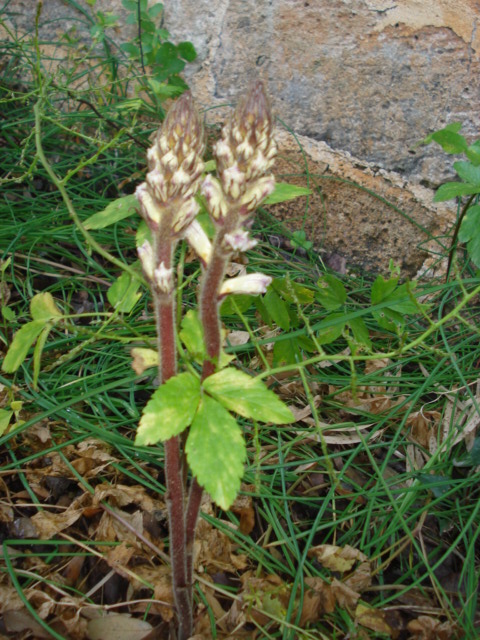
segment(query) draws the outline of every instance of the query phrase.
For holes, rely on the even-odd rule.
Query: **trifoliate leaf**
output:
[[[43,321],[45,323],[53,319],[62,317],[62,313],[57,306],[51,294],[47,292],[37,294],[33,297],[30,303],[30,310],[33,320]]]
[[[207,396],[203,396],[189,432],[185,447],[189,466],[200,484],[211,496],[214,502],[223,509],[229,509],[239,491],[244,469],[243,465],[246,458],[246,448],[244,439],[240,428],[236,421],[226,409],[214,399]]]
[[[284,424],[292,422],[294,418],[290,410],[277,396],[274,392],[268,389],[260,379],[254,378],[239,370],[229,367],[210,376],[204,380],[203,385],[204,389],[226,408],[243,416],[263,422],[271,422],[277,424]]]
[[[263,297],[262,302],[268,314],[276,325],[285,331],[290,330],[290,318],[287,306],[285,303],[275,291],[271,286]]]
[[[140,421],[135,440],[137,446],[152,444],[167,440],[174,436],[178,435],[191,424],[196,412],[200,398],[200,380],[188,371],[171,378],[156,390],[145,407]]]
[[[103,210],[91,216],[84,221],[84,227],[88,230],[102,229],[130,216],[135,215],[135,207],[139,205],[135,194],[131,194],[117,199],[112,202]]]

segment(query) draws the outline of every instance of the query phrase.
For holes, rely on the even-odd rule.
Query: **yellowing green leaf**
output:
[[[155,350],[147,348],[132,348],[131,352],[132,360],[132,367],[137,374],[137,375],[141,375],[146,370],[150,368],[158,366],[159,362],[158,352]]]
[[[228,509],[235,499],[240,487],[246,453],[245,442],[240,428],[236,421],[224,407],[215,400],[207,396],[203,396],[189,432],[186,444],[186,451],[188,463],[199,483],[211,496],[215,503],[224,509]]]
[[[245,417],[264,422],[271,422],[277,424],[284,424],[293,422],[294,418],[289,408],[278,398],[274,392],[268,389],[260,379],[254,378],[239,370],[229,367],[210,376],[204,380],[203,385],[204,389],[227,409]]]
[[[4,434],[8,428],[11,419],[13,415],[13,411],[6,410],[4,409],[0,409],[0,436]]]
[[[108,300],[113,307],[123,313],[130,313],[140,298],[142,294],[139,290],[141,285],[139,281],[131,277],[129,273],[123,272],[110,287],[107,292],[107,296]]]
[[[44,292],[38,294],[33,297],[30,303],[30,310],[33,320],[43,321],[44,323],[54,319],[62,317],[62,313],[57,306],[52,296],[49,292]]]
[[[2,365],[2,370],[8,373],[13,373],[18,369],[25,359],[30,348],[44,328],[46,323],[42,320],[34,320],[21,327],[15,334]]]
[[[156,390],[144,409],[137,431],[135,442],[137,446],[153,444],[167,440],[174,436],[178,435],[191,424],[198,406],[200,395],[200,380],[189,372],[184,372],[170,379]]]
[[[271,205],[287,201],[295,198],[312,194],[311,190],[307,188],[286,183],[276,183],[273,193],[264,200],[263,205]]]

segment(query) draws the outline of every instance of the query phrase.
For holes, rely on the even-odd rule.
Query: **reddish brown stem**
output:
[[[219,306],[218,302],[220,287],[222,283],[229,256],[224,254],[220,249],[220,241],[218,235],[212,251],[212,258],[204,274],[203,279],[200,296],[200,310],[201,318],[204,334],[206,353],[206,357],[203,365],[202,380],[214,373],[217,367],[221,349],[221,331],[219,315]]]
[[[184,505],[185,497],[182,470],[179,437],[174,437],[165,442],[165,471],[167,491],[166,499],[169,516],[169,533],[173,591],[178,621],[177,640],[187,640],[193,634],[192,583],[187,578],[185,523]],[[175,301],[173,292],[169,294],[159,292],[154,285],[153,290],[157,331],[157,342],[159,357],[159,371],[160,385],[177,374],[175,330]],[[155,247],[157,265],[163,262],[166,269],[170,268],[172,263],[173,243],[167,234],[158,236],[167,238],[163,241],[159,239]]]

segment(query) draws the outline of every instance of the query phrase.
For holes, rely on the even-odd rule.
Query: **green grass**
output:
[[[254,528],[245,534],[240,506],[225,514],[207,504],[203,517],[197,591],[199,623],[215,637],[224,638],[238,625],[237,638],[339,638],[416,637],[408,625],[426,615],[460,639],[478,636],[479,510],[478,364],[480,360],[478,323],[480,278],[466,263],[448,283],[431,280],[419,284],[415,296],[429,298],[428,318],[420,314],[408,316],[402,340],[378,326],[371,315],[370,290],[374,277],[367,274],[339,275],[353,301],[349,312],[366,320],[373,346],[372,352],[347,353],[348,343],[341,337],[320,352],[303,353],[299,363],[271,365],[272,345],[301,336],[314,340],[327,312],[318,302],[289,307],[297,319],[290,329],[269,335],[254,306],[224,318],[228,330],[249,330],[253,338],[246,345],[230,347],[236,365],[262,375],[290,406],[311,407],[310,421],[276,428],[244,422],[249,454],[242,493],[243,515],[254,514]],[[130,366],[130,348],[151,345],[155,329],[147,291],[129,315],[114,312],[105,293],[121,271],[119,264],[131,265],[136,258],[133,232],[140,219],[130,218],[106,229],[92,232],[93,246],[72,219],[72,212],[81,222],[142,181],[148,137],[157,126],[147,111],[128,118],[119,107],[127,95],[121,69],[112,77],[112,59],[93,56],[84,61],[90,71],[72,62],[52,78],[35,58],[35,44],[14,39],[4,44],[0,81],[1,126],[0,243],[2,263],[11,258],[3,272],[2,299],[15,317],[0,317],[1,350],[5,353],[15,331],[29,318],[29,302],[34,294],[48,290],[71,319],[54,328],[44,348],[38,388],[34,389],[31,357],[16,374],[0,376],[2,406],[21,400],[20,423],[1,437],[3,561],[0,565],[0,586],[18,594],[35,619],[55,637],[68,637],[67,604],[45,613],[40,595],[70,598],[70,606],[129,612],[128,582],[139,605],[134,614],[168,630],[152,588],[165,559],[151,551],[167,542],[162,447],[134,448],[135,426],[154,385],[154,374],[135,375]],[[317,255],[287,255],[268,244],[268,234],[280,226],[266,212],[255,223],[261,242],[250,254],[250,268],[293,280],[312,290],[324,268]],[[84,513],[49,539],[35,540],[26,523],[38,513],[60,516],[72,501],[83,496]],[[331,581],[358,580],[362,561],[373,577],[358,588],[359,602],[375,611],[364,626],[350,594],[328,607],[324,598]],[[347,571],[328,569],[314,551],[320,545],[349,546],[365,555]],[[135,562],[120,561],[130,572],[111,579],[110,590],[97,586],[110,570],[107,553],[126,539],[135,546]],[[125,528],[111,534],[115,518],[101,506],[106,502],[125,520],[141,513],[147,533],[143,542],[128,537]],[[146,526],[147,510],[140,501],[122,504],[114,489],[125,484],[155,500],[154,522]],[[180,255],[184,278],[192,280],[182,291],[184,309],[194,305],[196,268]],[[301,614],[318,594],[322,603],[309,623],[302,623]],[[79,575],[70,585],[64,573],[81,556]],[[96,539],[96,528],[109,517],[110,539]],[[49,476],[66,479],[66,486],[56,495]],[[75,79],[88,77],[90,85],[75,90]],[[222,621],[219,607],[231,612],[229,627]],[[102,501],[94,496],[108,485],[112,492]],[[42,154],[56,175],[55,181],[42,162]],[[143,575],[143,588],[130,574]],[[85,457],[82,447],[90,442],[91,452]],[[470,429],[467,449],[462,430]]]

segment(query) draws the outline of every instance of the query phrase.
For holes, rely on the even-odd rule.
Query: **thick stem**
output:
[[[169,516],[169,534],[173,592],[178,621],[178,640],[187,640],[193,633],[192,584],[187,578],[186,544],[185,529],[184,499],[185,497],[181,463],[180,442],[178,437],[174,437],[165,442],[165,471],[167,491],[166,499]],[[159,357],[159,379],[160,385],[176,374],[177,368],[175,332],[175,300],[173,292],[169,293],[158,292],[154,284],[153,291],[157,330],[157,342]],[[171,268],[174,244],[168,234],[159,233],[155,248],[156,265],[163,263],[165,268]]]
[[[201,318],[204,334],[206,353],[206,358],[203,365],[202,379],[204,379],[216,371],[221,351],[221,330],[219,314],[219,305],[218,301],[220,288],[223,280],[227,264],[230,256],[225,254],[221,249],[221,241],[218,234],[212,252],[212,257],[207,269],[204,274],[200,295],[200,310]]]

